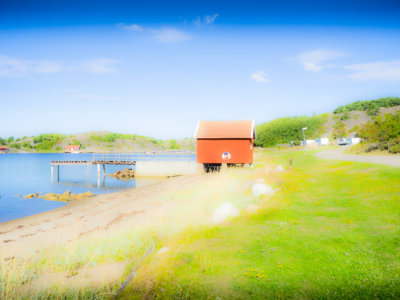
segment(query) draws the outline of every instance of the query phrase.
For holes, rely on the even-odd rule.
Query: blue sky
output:
[[[394,1],[187,1],[153,1],[144,3],[132,1],[13,1],[5,3],[0,2],[0,111],[2,123],[0,133],[1,137],[32,135],[47,132],[73,133],[96,130],[103,130],[148,135],[160,138],[176,138],[192,136],[197,120],[255,119],[259,123],[283,116],[320,114],[348,102],[387,96],[400,96],[400,5]]]

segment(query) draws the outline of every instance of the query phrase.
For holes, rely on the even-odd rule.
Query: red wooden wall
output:
[[[253,141],[250,139],[197,139],[197,162],[200,163],[253,163]],[[227,153],[231,154],[229,159],[223,159],[223,153]]]

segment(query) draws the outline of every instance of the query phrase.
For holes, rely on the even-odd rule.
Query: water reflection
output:
[[[61,180],[56,182],[55,184],[62,186],[70,187],[83,188],[93,189],[100,188],[104,191],[109,191],[109,192],[122,190],[120,189],[125,188],[136,188],[136,181],[135,179],[131,179],[124,181],[125,185],[123,187],[106,184],[106,176],[103,176],[103,179],[98,181],[95,185],[94,183],[87,181],[73,181]]]

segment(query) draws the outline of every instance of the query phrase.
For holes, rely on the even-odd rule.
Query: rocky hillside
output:
[[[5,139],[0,139],[0,145],[7,145],[11,152],[63,152],[66,145],[81,145],[81,152],[131,152],[154,151],[181,150],[194,150],[193,139],[164,140],[160,140],[153,138],[144,136],[128,134],[123,134],[107,132],[95,132],[81,133],[74,135],[52,134],[42,134],[38,136],[19,138],[15,139],[12,137]]]
[[[388,113],[392,114],[400,110],[400,105],[396,106],[388,107],[383,107],[377,108],[376,112],[372,114],[367,111],[354,110],[350,111],[334,113],[330,113],[327,122],[324,124],[323,137],[327,137],[332,139],[344,137],[351,137],[357,133],[359,128],[373,118],[379,115],[383,115]]]

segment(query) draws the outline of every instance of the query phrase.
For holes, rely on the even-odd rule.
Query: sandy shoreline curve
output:
[[[168,178],[164,181],[150,185],[118,192],[98,195],[86,199],[73,201],[67,205],[53,210],[22,218],[5,222],[0,224],[0,241],[2,258],[6,260],[11,257],[31,255],[41,250],[98,234],[111,233],[116,230],[127,229],[136,224],[143,224],[153,217],[167,213],[174,204],[173,199],[160,200],[162,194],[168,191],[179,191],[208,177],[201,174]]]

